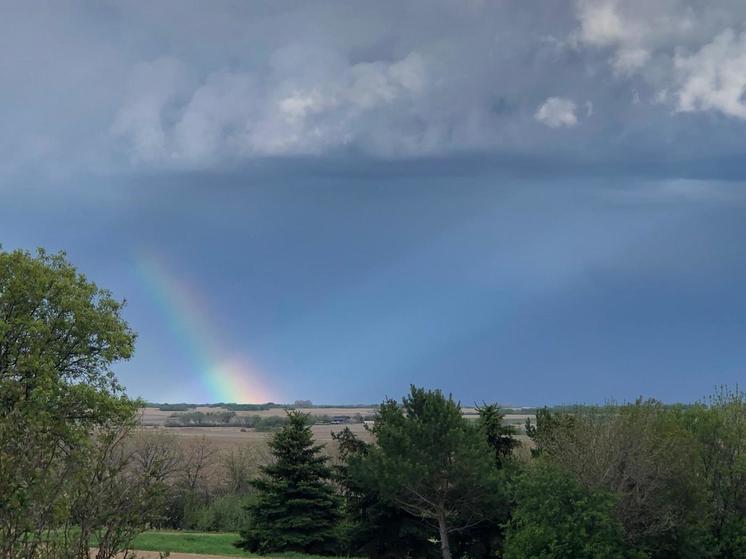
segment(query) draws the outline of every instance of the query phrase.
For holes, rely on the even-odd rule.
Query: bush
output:
[[[209,532],[238,532],[246,526],[246,516],[245,509],[251,501],[251,497],[226,494],[216,497],[204,503],[194,501],[187,504],[185,508],[182,529]]]
[[[623,526],[614,518],[614,499],[610,494],[581,487],[568,472],[541,461],[526,470],[518,483],[515,497],[517,503],[507,534],[505,552],[505,559],[566,559],[619,559],[630,556],[625,549]]]

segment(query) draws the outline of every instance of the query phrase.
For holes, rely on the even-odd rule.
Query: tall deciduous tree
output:
[[[384,402],[380,408],[373,430],[377,444],[369,451],[366,463],[367,475],[374,479],[381,494],[404,510],[437,526],[443,559],[451,559],[449,535],[484,521],[482,504],[499,492],[495,471],[494,455],[481,431],[462,416],[460,405],[451,398],[447,398],[438,390],[430,391],[412,386],[409,396],[403,399],[402,406],[391,400]]]
[[[710,531],[714,544],[710,547],[717,550],[717,557],[734,558],[746,556],[746,394],[738,389],[732,390],[722,387],[705,402],[693,406],[677,409],[688,431],[692,433],[697,443],[694,449],[699,479],[706,490],[708,509],[706,516],[710,521]]]
[[[328,463],[328,457],[322,453],[323,446],[314,444],[307,414],[291,410],[288,414],[289,423],[273,436],[269,443],[275,462],[261,468],[263,475],[252,483],[257,491],[256,500],[248,506],[249,520],[247,528],[241,532],[242,539],[239,545],[248,550],[262,553],[280,551],[290,551],[320,554],[330,554],[335,551],[338,525],[340,517],[340,500],[331,484],[332,470]]]
[[[78,273],[62,254],[50,255],[40,250],[35,257],[25,251],[0,252],[0,496],[0,557],[55,557],[55,546],[68,544],[58,530],[80,520],[73,517],[86,489],[93,485],[101,471],[112,472],[112,457],[119,441],[132,426],[139,403],[128,399],[111,370],[112,363],[132,356],[135,336],[121,316],[123,304]],[[99,530],[109,511],[90,518],[86,529]],[[88,554],[86,542],[77,538],[72,544],[82,554]],[[75,556],[66,548],[65,556]]]
[[[694,438],[670,408],[654,400],[639,400],[634,403],[620,406],[578,407],[571,412],[553,413],[546,411],[538,418],[537,428],[530,433],[536,441],[541,457],[572,473],[582,486],[616,495],[615,514],[624,527],[626,542],[655,559],[672,557],[699,558],[709,553],[706,537],[708,511],[705,503],[708,499],[702,470],[696,459],[696,446]]]

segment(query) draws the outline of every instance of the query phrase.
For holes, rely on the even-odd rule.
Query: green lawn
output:
[[[239,539],[239,535],[234,533],[189,532],[179,531],[151,531],[140,534],[136,537],[132,545],[133,549],[145,551],[163,551],[230,556],[235,557],[257,557],[256,555],[248,553],[237,548],[233,544]],[[330,559],[329,557],[323,558],[315,556],[289,553],[273,555],[270,557],[308,559]]]
[[[132,545],[133,549],[137,549],[145,551],[164,551],[244,557],[252,557],[248,553],[236,548],[233,544],[238,541],[239,535],[235,533],[210,533],[190,532],[150,531],[141,534],[136,537]]]

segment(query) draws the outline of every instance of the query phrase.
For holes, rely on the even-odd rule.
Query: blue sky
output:
[[[126,316],[139,335],[136,357],[115,369],[132,394],[160,401],[209,401],[215,398],[186,338],[176,329],[138,265],[145,254],[200,300],[200,323],[224,357],[250,360],[268,396],[276,401],[371,402],[402,394],[410,383],[444,388],[466,403],[487,400],[526,405],[654,396],[669,401],[698,399],[720,384],[743,384],[746,265],[746,201],[743,138],[746,131],[746,7],[739,2],[583,0],[540,3],[460,1],[334,2],[209,2],[8,4],[0,25],[0,242],[4,248],[64,250],[85,274],[128,301]]]

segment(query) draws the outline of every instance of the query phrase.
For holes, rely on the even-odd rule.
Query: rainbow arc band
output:
[[[267,386],[263,375],[245,355],[230,355],[219,345],[220,333],[209,319],[208,306],[204,303],[204,299],[164,265],[163,260],[145,252],[137,258],[137,272],[139,277],[167,322],[171,331],[187,354],[206,391],[203,402],[265,403],[271,400],[271,392]]]

